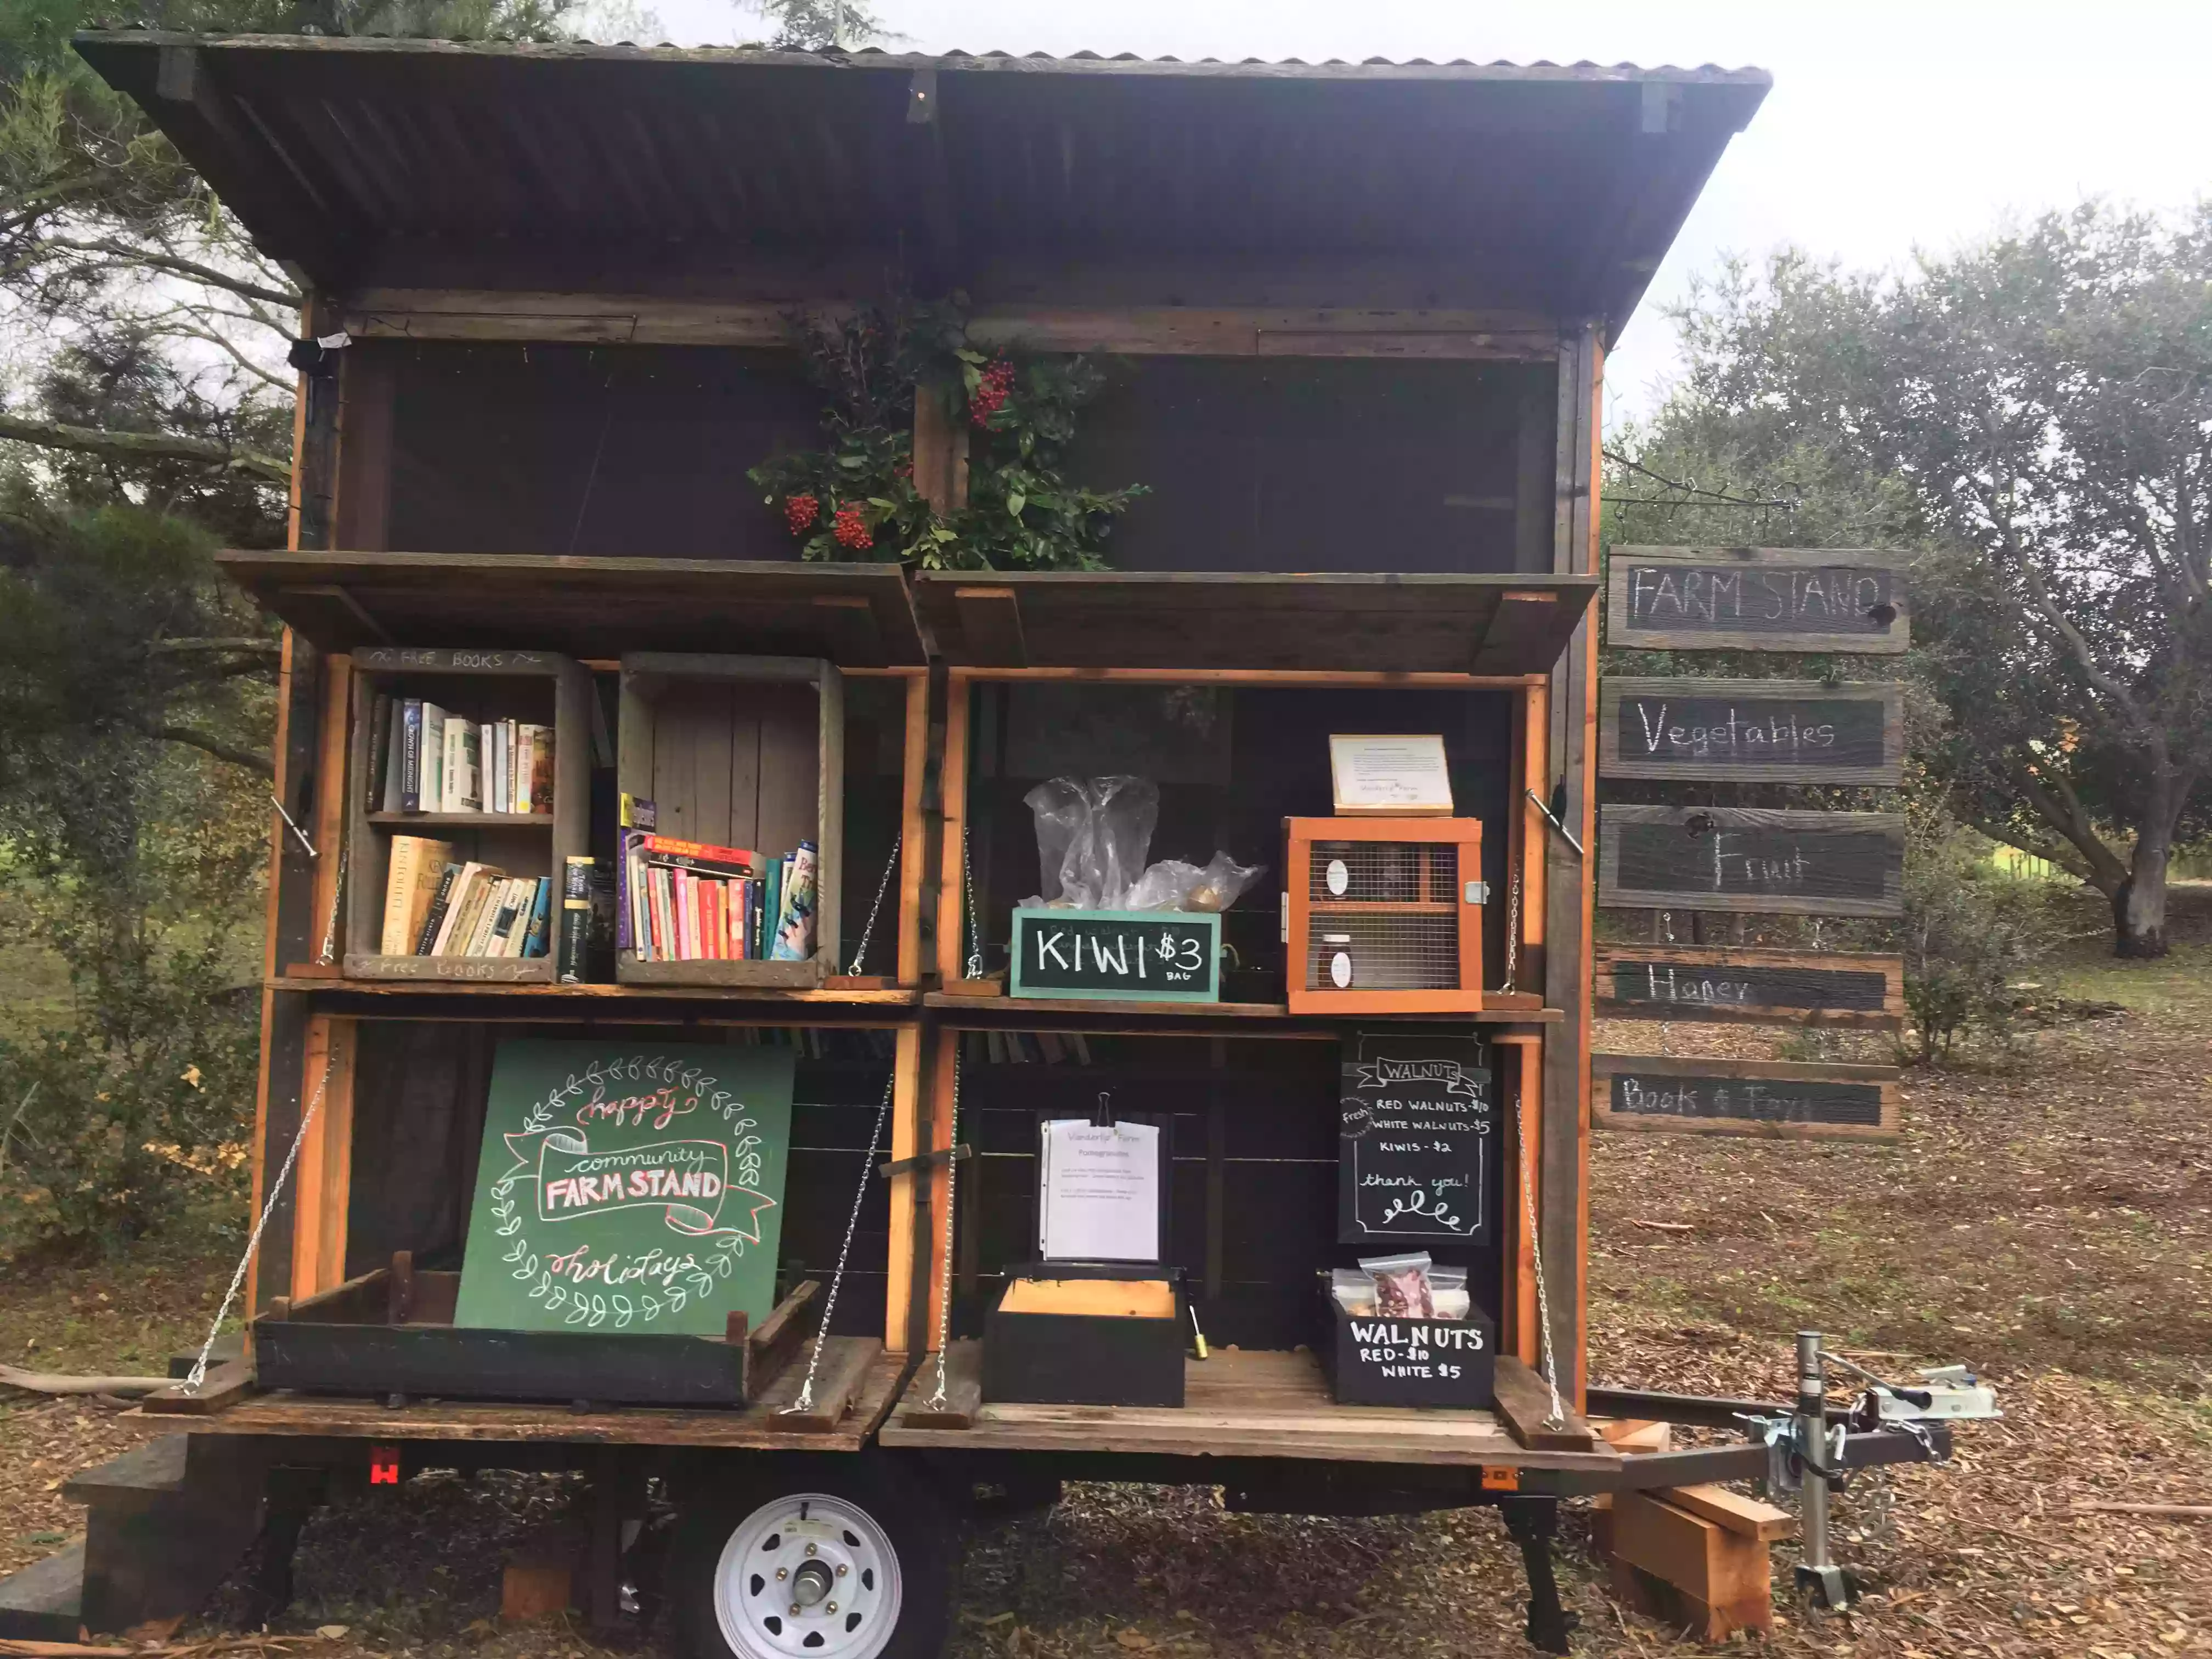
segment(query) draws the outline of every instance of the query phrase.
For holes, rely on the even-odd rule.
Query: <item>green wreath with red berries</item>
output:
[[[1146,486],[1095,491],[1067,480],[1063,459],[1077,430],[1076,413],[1103,390],[1104,375],[1084,356],[1012,357],[971,349],[957,306],[902,303],[863,308],[838,322],[816,321],[807,331],[808,374],[832,398],[823,415],[827,448],[773,456],[747,473],[799,543],[803,558],[824,561],[913,561],[926,568],[1104,568],[1103,546],[1116,520]],[[915,486],[911,447],[916,398],[943,398],[950,418],[971,426],[968,503],[941,515]]]

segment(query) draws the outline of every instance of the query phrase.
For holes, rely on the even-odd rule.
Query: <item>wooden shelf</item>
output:
[[[1120,1452],[1217,1458],[1239,1456],[1611,1471],[1620,1460],[1613,1452],[1534,1451],[1520,1445],[1494,1412],[1338,1405],[1312,1353],[1218,1349],[1207,1361],[1186,1360],[1186,1403],[1182,1408],[994,1403],[977,1404],[969,1427],[907,1426],[908,1414],[922,1415],[935,1385],[937,1365],[926,1358],[879,1435],[882,1445],[991,1450]],[[972,1368],[977,1344],[963,1341],[950,1350],[955,1372]]]
[[[268,989],[380,998],[461,997],[501,1000],[561,1000],[599,1003],[717,1001],[888,1006],[912,1006],[921,999],[915,988],[830,989],[592,983],[574,984],[469,981],[465,979],[368,980],[300,976],[272,976],[263,982]],[[501,958],[424,958],[439,962],[505,961]]]
[[[374,812],[366,814],[366,821],[372,825],[393,827],[494,829],[504,827],[550,827],[556,820],[550,812],[523,814],[486,812]]]
[[[924,1006],[976,1017],[973,1021],[947,1021],[953,1025],[1033,1027],[1042,1023],[1048,1029],[1074,1022],[1089,1028],[1101,1021],[1176,1021],[1224,1024],[1279,1022],[1286,1026],[1334,1027],[1350,1018],[1364,1023],[1401,1020],[1470,1024],[1556,1023],[1565,1018],[1559,1009],[1510,1007],[1444,1014],[1357,1014],[1322,1016],[1294,1015],[1285,1003],[1216,1003],[1109,1000],[990,997],[930,992],[921,998]]]

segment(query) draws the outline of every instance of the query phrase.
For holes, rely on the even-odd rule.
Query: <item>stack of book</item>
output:
[[[389,813],[477,812],[497,815],[543,815],[551,811],[556,738],[551,726],[507,719],[479,722],[457,715],[425,699],[377,695],[373,706],[368,790],[368,810]]]
[[[453,843],[419,836],[395,836],[392,839],[380,951],[385,955],[491,957],[538,957],[548,954],[552,894],[550,878],[511,877],[495,866],[458,859]]]
[[[618,888],[617,947],[641,962],[713,960],[805,961],[813,954],[816,851],[811,842],[781,857],[768,857],[746,850],[629,830],[624,832],[622,877]]]

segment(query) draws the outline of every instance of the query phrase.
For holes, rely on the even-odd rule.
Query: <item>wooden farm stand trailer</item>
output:
[[[708,1659],[933,1652],[948,1620],[950,1525],[981,1487],[1036,1496],[1064,1477],[1215,1484],[1243,1509],[1361,1514],[1498,1503],[1529,1564],[1531,1639],[1565,1650],[1547,1545],[1560,1496],[1692,1486],[1764,1472],[1756,1444],[1626,1456],[1583,1417],[1728,1420],[1729,1410],[1590,1388],[1585,1340],[1598,441],[1601,362],[1721,153],[1765,94],[1762,72],[1575,65],[1195,63],[173,35],[127,30],[82,36],[79,50],[155,122],[307,293],[290,547],[224,556],[226,571],[286,625],[276,744],[286,825],[273,825],[254,1197],[276,1200],[246,1286],[258,1319],[448,1320],[492,1051],[514,1036],[795,1042],[799,1053],[777,1315],[732,1335],[749,1380],[742,1407],[441,1399],[433,1385],[343,1396],[264,1387],[247,1352],[154,1402],[188,1431],[82,1480],[89,1542],[8,1593],[16,1630],[111,1629],[187,1607],[258,1534],[265,1599],[280,1601],[301,1517],[333,1490],[438,1467],[585,1469],[598,1496],[583,1604],[603,1623],[621,1618],[627,1548],[656,1490],[680,1516],[666,1589],[690,1646]],[[823,957],[781,979],[562,984],[532,962],[485,978],[376,954],[389,823],[363,789],[369,692],[412,674],[499,676],[556,721],[564,764],[603,769],[823,836]],[[1147,484],[1096,574],[806,563],[743,473],[772,452],[817,446],[819,396],[799,374],[801,321],[896,291],[963,297],[969,341],[987,350],[1087,354],[1109,371],[1075,454],[1087,478]],[[1471,1295],[1498,1330],[1494,1409],[1339,1406],[1315,1358],[1316,1271],[1350,1261],[1335,1242],[1337,1047],[1350,1031],[1487,1036],[1501,1111],[1492,1243],[1472,1252]],[[974,1370],[983,1309],[1027,1251],[1037,1119],[1114,1091],[1176,1121],[1171,1251],[1214,1354],[1188,1362],[1182,1407],[985,1404]],[[1462,815],[1482,821],[1480,1006],[1452,1012],[1292,1013],[1276,908],[1285,817],[1327,815],[1327,738],[1338,731],[1444,733]],[[1220,1001],[1023,1000],[1000,993],[1011,913],[1038,872],[1024,791],[1059,773],[1146,772],[1163,783],[1162,852],[1275,866],[1225,922]],[[758,774],[729,777],[730,703],[689,749],[634,703],[732,657],[782,659],[839,721],[757,720]],[[825,1618],[818,1585],[761,1593],[754,1567],[781,1528],[817,1540],[850,1611]],[[942,507],[964,498],[967,439],[923,400],[914,435],[915,477]],[[568,782],[544,820],[483,833],[532,872],[593,835]],[[1900,1436],[1865,1434],[1853,1461],[1919,1455]]]

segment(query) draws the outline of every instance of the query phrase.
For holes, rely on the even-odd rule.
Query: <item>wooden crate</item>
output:
[[[1293,1013],[1473,1012],[1482,1007],[1480,821],[1470,818],[1286,818],[1286,978],[1288,1006]],[[1349,957],[1349,984],[1338,984],[1330,970],[1335,956]],[[1332,872],[1339,866],[1345,871],[1341,891]]]
[[[817,659],[641,653],[622,659],[617,769],[620,791],[655,803],[658,834],[743,848],[772,858],[812,840],[817,850],[815,954],[804,962],[752,960],[640,961],[631,951],[617,951],[617,979],[623,983],[812,988],[839,970],[844,757],[842,678],[834,664]]]
[[[563,860],[588,851],[591,684],[581,666],[566,656],[538,652],[369,647],[354,653],[349,768],[343,781],[348,842],[343,969],[348,977],[384,980],[464,981],[552,983],[557,975]],[[380,810],[381,778],[372,779],[373,711],[377,694],[424,696],[477,720],[511,718],[550,725],[555,732],[556,769],[552,811],[545,813],[386,813]],[[392,836],[413,833],[455,842],[459,857],[496,864],[514,877],[550,877],[553,884],[547,952],[533,958],[384,955],[380,947]]]

